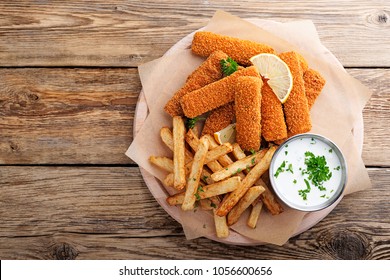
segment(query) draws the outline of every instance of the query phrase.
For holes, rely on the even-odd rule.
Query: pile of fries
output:
[[[219,145],[210,134],[206,134],[199,138],[196,128],[186,130],[183,118],[176,115],[173,119],[173,130],[167,127],[163,127],[160,132],[161,138],[167,147],[173,151],[173,159],[165,157],[151,156],[150,162],[169,173],[163,182],[165,188],[173,188],[177,190],[177,194],[167,197],[167,203],[171,205],[181,205],[182,210],[187,211],[192,210],[199,205],[202,209],[213,211],[216,233],[219,238],[226,238],[229,234],[229,226],[235,224],[246,209],[251,207],[247,225],[252,228],[256,227],[263,203],[272,215],[276,215],[281,213],[283,209],[261,177],[268,169],[273,153],[277,150],[275,146],[246,155],[237,143],[232,144],[226,143]]]

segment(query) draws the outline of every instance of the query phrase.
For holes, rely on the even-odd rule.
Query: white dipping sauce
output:
[[[318,135],[308,134],[301,134],[290,139],[280,146],[275,154],[270,167],[270,177],[272,185],[279,198],[292,208],[305,211],[313,211],[322,209],[335,202],[342,192],[346,181],[346,168],[344,159],[339,149],[331,142]],[[309,174],[304,174],[308,169],[305,159],[311,156],[305,156],[305,152],[311,152],[316,158],[324,156],[330,172],[325,172],[330,178],[316,186],[313,180],[309,180]]]

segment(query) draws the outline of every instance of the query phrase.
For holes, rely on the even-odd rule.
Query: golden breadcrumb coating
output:
[[[315,70],[309,68],[307,71],[305,71],[303,76],[305,88],[305,92],[308,102],[309,110],[312,107],[315,101],[320,94],[326,82],[324,78],[320,75],[320,73]]]
[[[252,57],[260,53],[269,53],[276,54],[273,48],[267,45],[247,40],[243,40],[238,38],[216,34],[211,32],[204,31],[200,31],[195,33],[192,43],[192,52],[197,55],[201,56],[206,57],[216,50],[221,50],[226,53],[230,57],[240,64],[246,66],[252,65],[252,63],[248,60]]]
[[[217,81],[223,77],[220,61],[227,58],[227,54],[226,54],[221,51],[216,51],[211,53],[209,57],[187,78],[186,82],[182,88],[176,92],[170,100],[166,104],[164,108],[165,111],[172,116],[182,116],[183,112],[181,107],[180,102],[181,97],[185,95],[189,92],[193,91],[213,82]]]
[[[261,93],[262,93],[261,119],[262,135],[267,142],[274,141],[286,138],[287,136],[287,129],[284,116],[282,104],[266,81],[264,82]]]
[[[309,66],[308,68],[308,64],[305,58],[299,53],[295,52],[297,56],[300,63],[300,65],[302,69],[302,71],[303,73],[308,70]]]
[[[229,76],[217,81],[207,85],[199,89],[186,94],[186,95],[181,98],[181,105],[185,116],[189,118],[193,118],[207,112],[226,104],[234,101],[235,93],[235,85],[238,77],[243,76],[252,76],[260,78],[260,76],[255,66],[252,66],[235,72]]]
[[[303,74],[300,62],[296,53],[292,51],[279,54],[279,57],[289,66],[293,79],[293,86],[290,94],[288,98],[283,107],[288,131],[288,136],[292,136],[296,134],[303,133],[310,131],[312,127],[308,102],[306,97],[304,83],[303,78]]]
[[[260,149],[261,137],[261,90],[263,83],[261,78],[247,76],[237,77],[235,100],[236,124],[236,140],[242,149],[247,151],[252,149],[256,151]]]
[[[213,110],[207,118],[205,122],[205,124],[202,131],[202,135],[204,135],[208,134],[213,135],[214,133],[219,131],[231,124],[235,116],[234,102],[232,102],[227,104]]]

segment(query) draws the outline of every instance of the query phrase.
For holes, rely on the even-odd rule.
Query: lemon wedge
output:
[[[233,144],[234,142],[235,144],[236,136],[236,125],[235,123],[229,125],[223,129],[219,131],[214,133],[214,137],[217,143],[221,145],[222,144],[228,142]]]
[[[254,66],[258,69],[260,75],[268,80],[267,82],[275,94],[282,103],[286,102],[287,99],[292,89],[293,85],[293,80],[292,75],[288,66],[285,62],[275,55],[266,53],[262,53],[252,57],[250,60]]]

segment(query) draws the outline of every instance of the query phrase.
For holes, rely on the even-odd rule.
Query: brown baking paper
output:
[[[221,11],[217,11],[209,24],[202,29],[217,33],[269,44],[278,52],[295,50],[305,57],[310,67],[319,71],[327,81],[324,90],[317,100],[311,111],[313,128],[311,132],[321,134],[329,138],[339,146],[346,158],[349,178],[344,195],[368,188],[371,184],[361,156],[362,130],[362,109],[372,94],[370,90],[348,74],[337,60],[321,43],[315,28],[311,21],[303,21],[283,23],[257,19],[244,20]],[[169,98],[185,83],[187,76],[199,66],[204,59],[191,54],[190,47],[192,38],[191,34],[178,43],[163,57],[140,66],[139,71],[147,106],[149,110],[149,114],[126,153],[131,158],[146,171],[160,180],[164,179],[167,173],[151,165],[148,160],[150,155],[163,156],[172,156],[171,152],[162,142],[159,135],[160,128],[164,126],[172,127],[172,118],[162,110]],[[263,242],[282,245],[290,238],[305,221],[304,217],[306,213],[290,209],[285,205],[286,211],[278,216],[272,216],[266,211],[262,211],[257,228],[253,230],[246,227],[247,210],[236,225],[232,226],[233,230],[255,242]],[[212,213],[197,209],[189,212],[178,211],[178,219],[181,223],[188,239],[215,234]],[[165,198],[176,191],[172,189],[165,190],[161,185],[151,191],[160,204],[166,208]],[[319,212],[310,215],[320,217],[324,213]],[[356,133],[360,133],[361,137],[356,137]]]

